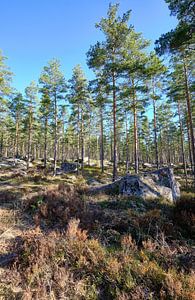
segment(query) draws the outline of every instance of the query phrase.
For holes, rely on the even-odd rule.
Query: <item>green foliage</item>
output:
[[[13,74],[6,65],[5,63],[6,57],[5,58],[2,54],[2,52],[0,49],[0,100],[1,108],[0,112],[4,111],[3,107],[6,102],[6,96],[10,95],[12,91],[11,84]]]
[[[194,1],[188,0],[165,0],[169,5],[169,9],[171,10],[171,14],[178,17],[179,23],[174,30],[162,35],[161,36],[156,42],[156,51],[161,55],[167,52],[177,52],[180,50],[184,50],[184,49],[193,47],[195,35],[194,37],[194,14],[195,8]]]

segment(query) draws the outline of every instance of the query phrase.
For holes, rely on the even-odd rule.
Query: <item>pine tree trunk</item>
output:
[[[191,142],[192,158],[192,162],[193,166],[192,170],[194,175],[195,175],[195,142],[193,128],[192,118],[191,101],[189,89],[188,80],[188,71],[187,66],[185,60],[184,61],[184,65],[183,63],[184,69],[185,86],[186,100],[187,104],[188,118],[189,122],[190,136]]]
[[[4,134],[2,131],[1,135],[0,144],[0,157],[3,157],[3,152],[4,138]]]
[[[159,136],[159,141],[160,155],[160,164],[162,167],[164,163],[163,156],[163,151],[162,138],[162,134],[160,129]]]
[[[188,184],[187,177],[187,173],[186,162],[185,155],[184,142],[184,138],[183,127],[181,117],[180,101],[179,98],[177,103],[178,105],[178,114],[179,118],[180,130],[181,142],[182,158],[183,165],[185,177],[186,183],[186,187]]]
[[[37,146],[38,145],[34,144],[33,151],[33,159],[37,160],[35,159],[37,159]]]
[[[47,166],[47,138],[48,124],[48,120],[46,116],[45,120],[44,137],[44,168],[48,167]]]
[[[79,164],[80,148],[80,107],[78,106],[77,122],[77,175],[79,175]]]
[[[83,128],[84,130],[83,126],[84,128],[83,123],[83,112],[81,109],[81,167],[82,173],[83,175],[84,167],[84,137]]]
[[[112,163],[113,159],[113,142],[112,131],[110,131],[110,160]]]
[[[189,163],[190,161],[191,171],[193,168],[192,158],[191,143],[190,134],[189,121],[187,116],[187,130],[188,142],[189,156]]]
[[[133,84],[133,109],[134,125],[134,160],[135,168],[135,172],[137,175],[139,171],[139,167],[138,150],[138,139],[137,122],[137,112],[136,101],[136,97],[134,87],[134,81]]]
[[[167,145],[168,157],[167,161],[169,166],[171,165],[171,158],[170,143],[169,133],[170,129],[168,127],[167,130]]]
[[[62,157],[61,159],[62,163],[63,163],[65,159],[65,146],[64,135],[63,133],[62,142]]]
[[[100,156],[99,145],[99,139],[97,134],[96,139],[96,158],[98,168],[100,165],[99,160]]]
[[[57,146],[58,142],[57,131],[57,120],[58,122],[57,117],[57,96],[55,91],[54,98],[54,120],[55,124],[54,127],[54,165],[53,176],[56,176],[57,162]]]
[[[159,168],[159,157],[158,150],[157,135],[156,119],[156,103],[154,99],[153,100],[153,114],[154,122],[153,120],[154,124],[153,123],[154,127],[154,136],[155,152],[155,156],[156,166],[158,170]]]
[[[88,166],[90,166],[91,156],[91,138],[89,133],[88,142]]]
[[[65,129],[64,118],[65,114],[63,112],[62,119],[63,117],[62,124],[62,163],[64,162],[65,156],[64,158],[65,154]]]
[[[30,108],[29,117],[29,121],[28,136],[28,143],[27,158],[27,170],[29,169],[30,159],[31,152],[32,140],[32,108]]]
[[[128,136],[128,131],[127,116],[127,112],[125,112],[125,124],[126,138],[126,173],[130,172],[129,171],[129,151]]]
[[[116,110],[117,106],[116,101],[116,84],[115,73],[113,72],[112,80],[113,90],[113,136],[114,134],[113,139],[114,139],[113,144],[113,179],[112,177],[113,183],[116,180],[117,176],[117,138],[116,121]]]
[[[15,144],[14,157],[17,158],[19,154],[18,151],[19,153],[18,149],[19,139],[19,124],[18,117],[16,117],[16,123],[15,138]]]
[[[101,148],[100,152],[101,168],[101,172],[104,173],[104,131],[103,116],[103,108],[101,104],[100,109],[100,132]]]

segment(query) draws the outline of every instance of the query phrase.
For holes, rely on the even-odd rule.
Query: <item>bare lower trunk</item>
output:
[[[84,167],[84,139],[83,124],[83,111],[81,111],[81,167],[82,173],[83,175]]]
[[[88,166],[90,166],[91,158],[91,146],[90,143],[91,145],[90,140],[90,136],[89,134],[88,147]]]
[[[154,122],[153,120],[154,124],[153,123],[154,127],[154,136],[155,152],[155,159],[157,170],[159,167],[159,158],[158,149],[157,134],[156,119],[156,103],[154,99],[153,100],[153,112]]]
[[[65,156],[65,126],[64,121],[65,113],[63,113],[62,118],[63,118],[62,123],[63,123],[62,126],[62,164],[64,162]]]
[[[188,117],[189,123],[190,137],[191,141],[192,159],[193,168],[192,169],[194,175],[195,177],[195,142],[193,129],[192,116],[191,105],[191,101],[189,89],[188,82],[188,73],[187,66],[185,60],[184,61],[184,69],[185,87],[186,98],[187,106]]]
[[[112,131],[110,131],[110,161],[113,161],[113,142]]]
[[[169,134],[170,130],[171,129],[167,128],[167,144],[168,156],[167,160],[169,167],[171,164],[171,156],[170,145],[170,141]]]
[[[113,87],[113,136],[114,134],[113,139],[114,139],[113,144],[113,176],[112,180],[115,181],[117,177],[117,138],[116,121],[116,89],[115,75],[113,72],[113,79],[112,77],[113,83],[112,81]]]
[[[4,139],[4,135],[2,131],[1,135],[0,144],[0,154],[1,158],[3,155],[3,151]]]
[[[44,138],[44,168],[48,167],[47,166],[47,133],[48,127],[47,129],[48,125],[48,121],[46,117],[45,119],[45,123]]]
[[[98,168],[99,166],[99,160],[100,156],[99,145],[99,138],[97,134],[96,139],[96,158]]]
[[[139,167],[138,152],[138,139],[137,122],[137,113],[136,100],[135,89],[133,92],[133,109],[134,125],[134,160],[135,168],[135,172],[137,175],[139,171]],[[134,83],[133,84],[134,86]]]
[[[57,162],[57,146],[58,142],[57,131],[57,100],[56,93],[55,91],[54,100],[54,117],[55,121],[54,119],[55,124],[54,127],[55,125],[54,132],[54,163],[53,176],[56,176]]]
[[[100,132],[101,148],[100,152],[101,168],[101,172],[104,173],[104,132],[103,117],[103,109],[101,105],[100,110]]]
[[[187,177],[187,173],[186,162],[185,155],[184,142],[184,138],[183,127],[181,117],[180,102],[178,99],[178,114],[179,118],[180,130],[181,142],[182,158],[183,165],[185,177],[186,183],[186,187],[188,184]]]
[[[127,116],[127,112],[125,112],[125,123],[126,139],[126,173],[130,172],[129,171],[129,150],[128,135],[128,131]]]
[[[80,149],[80,108],[78,107],[77,122],[77,175],[79,175],[79,165]]]
[[[32,111],[30,111],[29,116],[29,121],[28,136],[28,143],[27,158],[27,170],[29,169],[30,159],[32,144]]]
[[[16,119],[16,123],[15,138],[15,145],[14,156],[16,159],[19,155],[19,122],[17,117]]]

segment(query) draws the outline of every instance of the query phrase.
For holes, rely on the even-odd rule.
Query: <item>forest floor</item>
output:
[[[0,171],[0,300],[11,299],[102,299],[116,299],[120,300],[133,299],[195,299],[195,249],[194,245],[195,231],[195,191],[190,180],[188,188],[184,187],[184,180],[178,169],[176,172],[181,184],[181,199],[176,205],[169,203],[163,199],[146,201],[139,199],[114,195],[104,195],[90,196],[85,193],[88,186],[110,182],[112,175],[109,167],[103,176],[97,167],[86,167],[83,175],[67,174],[54,177],[50,175],[44,175],[43,171],[33,169],[25,176],[17,175],[12,170]],[[125,172],[121,168],[121,175]]]

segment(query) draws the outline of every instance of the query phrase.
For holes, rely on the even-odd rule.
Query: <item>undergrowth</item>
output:
[[[0,299],[6,300],[17,299],[29,300],[34,299],[44,300],[51,299],[87,299],[91,300],[95,299],[140,300],[178,299],[191,300],[195,299],[195,283],[193,243],[195,223],[195,210],[193,198],[183,196],[174,206],[162,200],[158,201],[145,201],[140,199],[117,197],[103,195],[96,198],[87,196],[83,187],[75,188],[69,185],[60,184],[57,188],[48,189],[26,199],[23,209],[34,219],[35,229],[27,231],[10,246],[10,252],[15,253],[14,259],[0,281]]]

